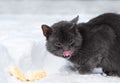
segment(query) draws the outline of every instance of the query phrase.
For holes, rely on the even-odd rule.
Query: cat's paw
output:
[[[86,66],[82,67],[78,67],[80,68],[78,70],[80,74],[91,74],[92,73],[92,69],[88,67],[84,67]]]

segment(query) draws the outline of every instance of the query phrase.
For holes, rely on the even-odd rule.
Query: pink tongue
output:
[[[73,55],[72,54],[72,51],[70,50],[66,51],[64,51],[63,54],[64,57],[69,56]]]

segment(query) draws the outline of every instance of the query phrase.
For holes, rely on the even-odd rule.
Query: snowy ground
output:
[[[16,80],[16,78],[10,76],[7,71],[8,68],[14,66],[18,67],[25,73],[29,71],[36,70],[43,70],[47,72],[47,77],[44,78],[38,81],[35,82],[38,83],[120,83],[120,78],[116,77],[109,77],[103,76],[99,74],[81,75],[76,72],[71,71],[66,67],[68,63],[66,60],[56,57],[46,51],[45,46],[45,39],[42,33],[41,28],[41,24],[47,23],[46,24],[50,25],[53,23],[63,19],[65,20],[69,20],[76,16],[70,15],[65,16],[67,15],[62,16],[58,15],[49,15],[51,16],[45,15],[40,15],[42,16],[36,15],[0,15],[0,83],[23,83],[20,81]],[[84,21],[84,22],[93,17],[93,15],[80,15],[80,22]]]

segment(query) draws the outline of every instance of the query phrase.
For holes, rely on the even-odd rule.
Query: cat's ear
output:
[[[70,21],[72,22],[70,23],[77,24],[78,20],[79,20],[79,16],[76,17]]]
[[[70,28],[70,31],[74,32],[75,34],[77,30],[76,26],[78,25],[76,24],[74,22]]]
[[[43,25],[41,26],[44,36],[47,38],[51,35],[52,31],[52,29],[47,25]]]

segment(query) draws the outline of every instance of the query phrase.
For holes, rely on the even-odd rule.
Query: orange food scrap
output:
[[[29,73],[28,76],[25,76],[21,70],[16,67],[12,68],[11,68],[7,71],[9,71],[10,75],[15,77],[19,80],[26,82],[31,82],[36,80],[40,80],[42,78],[46,77],[46,72],[42,71],[34,71]]]

